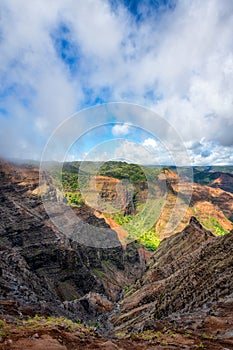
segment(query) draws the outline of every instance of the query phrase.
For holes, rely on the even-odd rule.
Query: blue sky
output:
[[[146,0],[142,1],[124,0],[33,0],[2,0],[0,6],[1,17],[0,26],[0,156],[39,159],[48,139],[55,129],[70,116],[84,108],[114,101],[134,103],[148,107],[167,120],[179,133],[189,153],[193,165],[212,164],[233,164],[233,138],[232,134],[233,118],[233,41],[232,36],[233,2],[229,0]],[[126,153],[134,150],[130,142],[137,143],[141,146],[160,147],[149,135],[131,137],[129,132],[121,136],[125,141],[122,147]],[[86,155],[90,149],[100,142],[99,136],[93,134],[83,140],[82,156]],[[110,129],[101,140],[120,137]],[[123,131],[132,120],[126,115],[122,123]],[[111,122],[112,115],[104,121]],[[164,153],[159,161],[164,162]],[[87,129],[91,126],[87,123]]]
[[[66,160],[69,161],[80,159],[89,160],[105,161],[112,160],[121,160],[133,163],[152,164],[156,164],[163,165],[164,163],[169,164],[176,164],[165,144],[156,134],[153,130],[147,130],[143,128],[136,123],[118,122],[107,122],[106,124],[102,123],[98,126],[88,129],[87,132],[82,134],[70,147],[66,154]],[[123,116],[128,114],[124,112],[124,104],[122,104],[120,108]]]

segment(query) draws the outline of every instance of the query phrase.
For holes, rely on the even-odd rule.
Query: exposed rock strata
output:
[[[63,302],[76,300],[83,297],[90,292],[94,292],[107,298],[111,302],[118,299],[123,286],[133,282],[141,273],[141,265],[139,253],[133,244],[124,251],[119,242],[118,246],[110,249],[104,249],[85,246],[69,239],[58,231],[49,218],[45,211],[37,191],[39,184],[38,169],[30,167],[17,167],[1,161],[0,168],[0,210],[1,220],[0,224],[1,262],[1,276],[0,289],[3,301],[9,299],[14,300],[17,304],[31,309],[30,313],[47,311],[56,314],[64,314],[74,318],[83,317],[86,313],[85,308],[79,302],[79,307],[71,308],[65,308]],[[111,230],[103,219],[98,219],[88,207],[84,206],[80,209],[76,209],[76,215],[80,215],[83,225],[87,222],[92,229],[96,226],[106,228],[115,240],[118,240],[116,232]],[[51,188],[51,196],[56,194],[56,189]],[[65,211],[67,207],[64,202],[62,205]],[[4,302],[1,307],[4,311]],[[58,212],[57,215],[64,214]]]
[[[203,309],[209,310],[221,299],[228,298],[233,292],[233,275],[232,262],[233,240],[233,232],[221,237],[214,237],[210,232],[205,230],[195,218],[191,218],[190,223],[182,232],[178,233],[171,237],[163,240],[158,249],[151,258],[148,264],[147,270],[139,281],[129,289],[120,304],[120,310],[118,314],[113,317],[116,332],[138,330],[143,329],[149,325],[153,325],[156,319],[163,319],[174,314],[191,313]]]

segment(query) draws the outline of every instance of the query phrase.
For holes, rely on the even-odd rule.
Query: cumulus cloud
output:
[[[122,136],[123,136],[127,135],[130,131],[130,125],[129,123],[126,123],[122,124],[117,124],[113,126],[112,130],[112,134],[117,137]]]
[[[158,146],[157,142],[153,139],[152,138],[148,138],[144,140],[143,145],[144,146],[150,149],[153,148],[151,149],[156,149]]]
[[[156,159],[153,153],[141,145],[141,144],[133,142],[126,140],[122,140],[117,148],[115,149],[114,154],[114,159],[120,159],[131,163],[146,164],[158,164],[158,159]]]
[[[102,0],[63,0],[51,1],[48,7],[48,0],[1,0],[0,43],[0,143],[1,155],[17,156],[38,158],[51,132],[71,114],[80,109],[97,103],[113,101],[128,101],[148,106],[168,120],[175,128],[187,145],[194,164],[232,162],[233,140],[232,134],[233,118],[232,114],[233,68],[233,43],[232,36],[233,2],[226,0],[193,0],[167,1],[171,6],[165,6],[163,1],[153,2],[145,2],[133,11],[126,7],[124,1]],[[128,136],[130,118],[121,125],[116,124],[112,131],[114,136]]]
[[[142,142],[142,146],[146,149],[150,151],[153,156],[154,160],[154,162],[149,164],[167,165],[165,164],[172,165],[183,165],[182,161],[182,157],[183,153],[181,149],[177,148],[178,149],[174,149],[174,144],[163,144],[162,142],[149,137],[150,138],[147,138]],[[187,156],[184,159],[187,166],[190,165],[188,161],[189,160]],[[176,157],[173,156],[176,155]],[[180,157],[179,155],[180,152]]]

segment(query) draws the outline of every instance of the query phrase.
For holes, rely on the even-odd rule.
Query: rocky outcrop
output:
[[[44,209],[40,196],[38,180],[38,168],[13,166],[8,163],[0,162],[0,296],[0,349],[59,349],[64,350],[79,349],[190,349],[205,348],[210,350],[231,349],[233,344],[232,336],[233,332],[233,277],[232,264],[233,232],[221,237],[216,237],[202,226],[196,218],[189,212],[187,218],[191,216],[188,226],[183,230],[163,240],[157,250],[148,261],[143,276],[140,258],[144,253],[139,251],[133,243],[123,249],[120,244],[110,249],[102,249],[82,245],[76,241],[68,238],[58,231]],[[90,224],[92,229],[105,227],[114,240],[118,240],[116,232],[111,230],[103,218],[98,218],[93,210],[84,205],[73,209],[74,213],[81,218],[83,224]],[[231,210],[231,195],[221,190],[201,187],[202,194],[198,193],[200,189],[198,184],[194,189],[194,199],[200,202],[210,198],[220,197],[219,205],[224,205],[226,212]],[[68,323],[63,319],[55,320],[50,316],[63,315],[71,319],[93,324],[95,329]],[[49,195],[62,203],[58,216],[68,208],[60,194],[51,185]],[[26,323],[24,315],[49,315],[48,319],[31,319]],[[169,195],[176,196],[176,177],[172,176]],[[101,331],[111,331],[107,338],[96,333],[97,328]],[[77,229],[82,230],[82,223]]]
[[[196,183],[189,183],[185,177],[179,178],[177,174],[170,170],[166,170],[159,175],[159,179],[165,178],[167,186],[167,197],[159,218],[155,226],[156,234],[162,239],[182,230],[186,227],[192,215],[197,217],[204,227],[211,230],[214,234],[218,235],[223,233],[230,232],[233,228],[232,214],[233,210],[233,194],[215,186],[213,187]],[[169,222],[171,215],[177,216],[183,207],[187,209],[177,226],[173,224],[172,220]],[[186,203],[186,197],[190,199],[190,203]],[[191,190],[192,196],[188,197]],[[179,199],[177,199],[177,195],[179,192]]]
[[[104,176],[94,176],[90,178],[88,189],[86,187],[82,192],[85,198],[85,202],[98,210],[102,212],[111,211],[111,209],[115,212],[119,210],[123,210],[125,215],[129,215],[137,213],[137,206],[140,204],[145,203],[147,198],[148,192],[148,188],[147,182],[136,182],[132,184],[128,181],[122,181],[118,179],[112,177]]]
[[[1,296],[0,305],[0,313],[3,315],[10,314],[18,317],[24,314],[31,315],[38,313],[48,314],[49,313],[59,314],[58,310],[62,311],[63,307],[61,301],[57,300],[54,300],[54,295],[46,285],[46,280],[41,276],[37,276],[31,269],[23,257],[15,249],[8,247],[5,244],[0,246],[0,264],[1,268],[0,285]],[[68,313],[64,312],[68,317]]]
[[[41,305],[46,305],[47,311],[56,314],[64,314],[74,318],[79,317],[71,309],[65,308],[63,302],[76,300],[82,298],[90,292],[94,292],[112,302],[118,299],[123,286],[133,282],[142,273],[140,258],[137,248],[133,245],[124,250],[119,243],[116,247],[103,249],[85,246],[64,236],[53,224],[44,209],[38,189],[39,185],[38,169],[31,167],[14,166],[8,163],[0,162],[0,213],[1,217],[0,228],[1,260],[1,271],[0,290],[3,301],[11,299],[20,305],[23,311],[30,307],[31,311],[44,313],[44,309]],[[90,208],[83,206],[81,209],[77,208],[75,214],[82,218],[81,228],[85,223],[89,223],[93,231],[98,227],[106,228],[114,240],[118,240],[116,232],[111,230],[103,219],[98,219]],[[62,215],[67,208],[66,203],[62,203],[62,213],[58,211],[57,215]],[[56,190],[51,187],[50,196],[57,196]],[[80,311],[80,319],[84,312],[82,307]]]
[[[130,288],[120,304],[120,311],[112,317],[115,325],[112,336],[107,338],[95,332],[99,327],[99,322],[93,322],[93,327],[86,327],[79,323],[72,323],[68,320],[51,317],[57,312],[57,307],[53,310],[49,309],[50,317],[46,318],[35,317],[28,320],[16,320],[13,316],[17,315],[19,307],[15,300],[1,300],[0,305],[5,307],[4,314],[0,315],[0,349],[25,350],[33,349],[37,350],[46,349],[56,350],[87,349],[126,350],[133,349],[138,350],[149,349],[153,350],[164,349],[192,349],[203,348],[210,350],[232,349],[233,341],[233,324],[232,261],[231,257],[233,233],[219,238],[213,237],[211,233],[204,230],[196,219],[192,218],[190,224],[187,229],[173,237],[164,240],[157,252],[152,258],[145,274],[138,283]],[[0,253],[3,270],[8,266],[9,290],[5,285],[7,292],[12,290],[12,282],[27,287],[21,290],[34,294],[33,290],[37,291],[35,295],[36,307],[40,302],[37,293],[48,301],[49,295],[45,284],[44,290],[40,279],[35,280],[35,276],[22,258],[16,254],[14,250],[4,248],[4,254]],[[113,314],[111,302],[105,297],[97,293],[92,292],[78,300],[63,303],[65,311],[73,314],[80,315],[81,310],[95,319],[105,310]],[[34,315],[36,309],[27,310],[27,314]],[[32,280],[30,292],[28,288],[30,277]],[[43,306],[45,310],[48,305],[46,302]],[[16,269],[19,274],[16,280]],[[5,258],[11,255],[11,259]]]
[[[162,241],[158,249],[153,255],[148,264],[146,272],[140,280],[128,290],[120,304],[120,312],[114,316],[112,320],[115,326],[115,332],[125,331],[140,330],[144,329],[153,325],[156,319],[163,319],[177,313],[180,315],[187,313],[192,313],[198,310],[204,309],[209,310],[221,299],[228,298],[233,292],[233,275],[232,264],[233,232],[221,237],[214,237],[210,232],[205,230],[196,219],[192,217],[189,224],[182,232],[178,233],[173,236]]]

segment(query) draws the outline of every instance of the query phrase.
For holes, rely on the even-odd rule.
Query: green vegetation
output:
[[[129,235],[128,237],[128,241],[131,241],[136,239],[144,248],[150,251],[155,251],[158,247],[159,244],[161,240],[156,236],[155,228],[154,226],[149,230],[146,232],[142,234],[144,225],[143,219],[142,221],[140,217],[137,221],[137,215],[133,217],[132,215],[125,215],[127,216],[121,215],[118,211],[118,213],[114,215],[114,221],[115,221],[128,231]]]
[[[224,229],[216,218],[212,216],[207,217],[209,218],[204,219],[201,217],[201,213],[199,209],[198,211],[197,208],[192,208],[194,214],[205,229],[210,230],[214,235],[218,236],[222,236],[228,233],[230,231],[224,230]]]
[[[194,182],[201,184],[208,185],[210,184],[219,177],[223,174],[226,174],[232,177],[233,175],[233,167],[231,166],[225,166],[227,167],[221,166],[214,166],[212,167],[195,167],[194,170]]]
[[[133,187],[132,189],[133,193],[131,194],[133,199],[132,204],[134,208],[131,215],[125,215],[124,211],[120,211],[112,216],[111,214],[105,213],[106,217],[110,218],[111,217],[129,233],[128,241],[136,240],[148,250],[153,251],[158,247],[160,241],[156,236],[154,227],[151,227],[150,222],[153,224],[155,222],[155,218],[161,207],[162,200],[157,202],[158,206],[152,203],[149,209],[145,207],[145,203],[141,203],[140,193],[141,183],[149,181],[153,181],[157,179],[157,175],[162,171],[162,168],[157,168],[141,166],[134,164],[129,164],[125,162],[119,162],[111,161],[103,164],[98,171],[98,175],[112,177],[117,179],[129,181],[129,182]],[[80,206],[84,205],[84,200],[80,191],[80,188],[88,188],[89,184],[90,176],[99,167],[99,164],[92,162],[85,162],[80,169],[81,162],[69,162],[63,164],[62,175],[55,170],[52,172],[56,182],[63,191],[69,206]],[[84,171],[88,169],[88,174]],[[156,187],[151,190],[156,191]],[[108,204],[111,204],[106,202],[106,209]],[[148,232],[145,232],[145,228],[147,228]]]
[[[156,219],[159,215],[163,204],[163,200],[162,197],[157,199],[157,201],[148,200],[147,204],[142,207],[139,213],[133,216],[131,215],[124,215],[121,211],[114,215],[113,219],[123,227],[128,233],[128,241],[136,240],[146,249],[152,251],[156,250],[161,240],[156,236],[155,223]]]
[[[56,171],[55,167],[52,172],[54,177],[60,182],[62,181],[64,191],[74,191],[79,189],[78,183],[81,178],[86,178],[92,175],[98,175],[111,177],[122,180],[124,179],[132,183],[156,179],[158,174],[161,172],[162,168],[160,167],[154,167],[140,166],[136,164],[129,163],[118,161],[108,161],[101,165],[100,163],[96,162],[83,162],[81,165],[81,162],[65,162],[63,165],[62,176]]]
[[[7,336],[11,334],[11,333],[7,326],[6,322],[4,322],[4,321],[0,319],[0,339],[2,339]]]
[[[143,171],[141,166],[134,164],[129,164],[125,162],[121,162],[109,161],[110,162],[105,162],[100,168],[99,172],[98,173],[99,175],[113,177],[121,180],[123,179],[128,180],[132,183],[134,183],[140,181],[146,181],[146,177],[144,171]]]
[[[184,336],[185,338],[189,338],[190,336],[190,334],[189,333],[185,333]]]
[[[24,328],[35,329],[35,330],[40,327],[44,327],[49,328],[59,327],[63,329],[68,332],[74,332],[85,328],[87,327],[80,322],[81,321],[75,322],[74,322],[70,320],[63,317],[48,317],[40,316],[36,315],[35,317],[26,319],[28,320],[22,320],[22,325],[19,326],[19,328]],[[89,327],[90,331],[94,331],[94,327]]]
[[[166,340],[162,340],[161,343],[162,346],[167,346],[168,345],[168,341]]]
[[[124,332],[120,332],[115,334],[116,337],[122,339],[120,338],[125,338],[126,337],[126,333]]]
[[[214,336],[213,335],[209,335],[205,333],[202,334],[203,339],[210,339],[210,340],[214,338]]]
[[[216,178],[213,175],[207,172],[208,173],[204,172],[200,172],[202,173],[198,173],[194,174],[194,180],[195,182],[201,184],[208,185]]]
[[[125,285],[123,288],[125,294],[128,290],[129,290],[130,286],[131,285]]]
[[[153,228],[141,236],[140,237],[139,239],[142,244],[144,247],[145,248],[150,251],[155,251],[158,247],[160,243],[161,240],[157,237],[156,238],[155,229]]]
[[[68,203],[70,206],[74,205],[78,206],[82,206],[84,203],[82,196],[79,192],[71,193],[73,192],[66,192],[65,194],[66,200],[67,198]]]
[[[166,332],[169,336],[173,338],[177,338],[179,336],[177,334],[172,331],[173,330],[168,329]]]
[[[4,337],[6,337],[10,335],[11,335],[11,331],[3,330],[1,330],[0,333],[0,339]]]
[[[75,191],[79,190],[79,175],[70,173],[64,172],[62,174],[62,180],[63,190],[66,191]]]
[[[115,214],[114,217],[114,221],[118,223],[118,224],[123,226],[125,224],[129,223],[133,218],[133,216],[129,215],[125,215],[125,216],[120,214],[120,212],[119,212]]]
[[[94,269],[93,272],[96,276],[100,278],[100,279],[104,277],[105,275],[104,271],[98,269]]]
[[[6,324],[5,323],[3,320],[0,320],[0,328],[4,328]]]
[[[156,234],[155,226],[154,224],[159,216],[164,200],[162,196],[157,198],[157,202],[147,199],[147,205],[145,202],[148,180],[151,185],[150,192],[160,193],[156,185],[157,175],[168,168],[175,172],[177,168],[169,167],[155,167],[141,166],[119,161],[109,161],[102,164],[97,162],[65,162],[60,176],[54,169],[54,174],[55,180],[63,190],[69,206],[81,206],[85,204],[80,189],[88,189],[91,176],[94,174],[115,178],[125,182],[125,186],[132,197],[130,206],[127,211],[123,210],[116,213],[112,214],[111,200],[106,201],[106,206],[103,210],[107,218],[111,218],[128,232],[128,241],[136,241],[146,249],[150,251],[156,250],[160,242],[160,240]],[[194,167],[194,181],[204,184],[209,184],[224,170],[219,167]],[[203,219],[201,214],[195,211],[194,214],[199,220],[204,227],[212,232],[217,236],[221,236],[227,233],[215,217],[211,217]],[[180,171],[185,174],[186,168],[180,168]],[[88,193],[91,199],[92,193]],[[227,168],[228,172],[232,169]]]
[[[20,320],[15,318],[15,322],[12,324],[0,320],[0,342],[4,341],[8,337],[13,334],[22,334],[20,333],[31,335],[39,331],[39,332],[43,331],[48,332],[52,331],[55,329],[59,329],[59,333],[62,330],[66,332],[73,333],[77,333],[77,332],[81,335],[87,335],[85,336],[96,335],[95,331],[99,326],[97,321],[94,326],[89,326],[85,325],[78,319],[76,323],[64,317],[48,317],[35,315],[34,317],[30,317],[27,319]]]
[[[203,221],[203,225],[206,229],[211,230],[214,234],[218,236],[222,236],[229,232],[227,230],[226,232],[220,224],[215,217],[211,217],[208,219]]]

